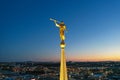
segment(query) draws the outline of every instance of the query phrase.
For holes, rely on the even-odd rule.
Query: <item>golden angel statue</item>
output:
[[[66,27],[63,21],[60,22],[54,19],[50,18],[50,20],[54,21],[55,25],[60,29],[60,35],[61,43],[64,43],[65,37],[64,31],[66,30]]]

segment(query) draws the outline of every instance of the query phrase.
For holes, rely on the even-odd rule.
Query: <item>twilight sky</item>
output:
[[[56,27],[53,22],[48,19],[50,18],[54,18],[60,21],[64,21],[67,27],[68,31],[66,34],[66,50],[67,60],[70,61],[97,61],[112,60],[116,61],[119,60],[120,62],[120,0],[0,0],[0,61],[59,61],[60,53],[60,49],[59,45],[60,43],[59,32],[59,28]]]

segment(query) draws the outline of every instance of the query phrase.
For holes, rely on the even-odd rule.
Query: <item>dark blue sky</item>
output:
[[[67,60],[80,61],[84,61],[105,60],[120,60],[120,0],[0,0],[0,61],[25,61],[29,60],[36,61],[59,61],[60,53],[59,42],[60,44],[59,34],[59,30],[49,18],[54,18],[60,21],[64,21],[67,27],[68,31],[68,33],[66,33],[66,45],[67,43],[66,50]]]

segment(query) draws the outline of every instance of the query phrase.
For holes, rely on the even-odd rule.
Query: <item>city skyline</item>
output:
[[[48,0],[50,1],[42,0],[17,0],[19,1],[13,0],[12,1],[6,0],[1,0],[0,3],[0,11],[1,9],[0,18],[0,38],[1,36],[0,43],[0,61],[59,61],[60,59],[60,46],[59,29],[53,25],[55,24],[48,19],[53,18],[54,18],[60,21],[64,21],[67,27],[68,32],[65,33],[66,37],[67,37],[65,41],[67,46],[66,49],[67,61],[120,61],[120,35],[119,37],[120,31],[120,4],[119,6],[120,2],[119,0],[78,0],[74,1],[72,0],[68,1],[64,0]]]

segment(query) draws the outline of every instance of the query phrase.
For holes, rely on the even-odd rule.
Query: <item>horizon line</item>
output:
[[[59,63],[61,61],[31,61],[27,60],[29,61],[0,61],[0,63],[5,62],[40,62],[43,63],[41,62],[45,63],[43,62],[47,63],[45,62],[49,63],[47,62]],[[113,60],[104,60],[102,61],[66,61],[67,63],[70,62],[120,62],[120,60],[115,60],[117,61]]]

